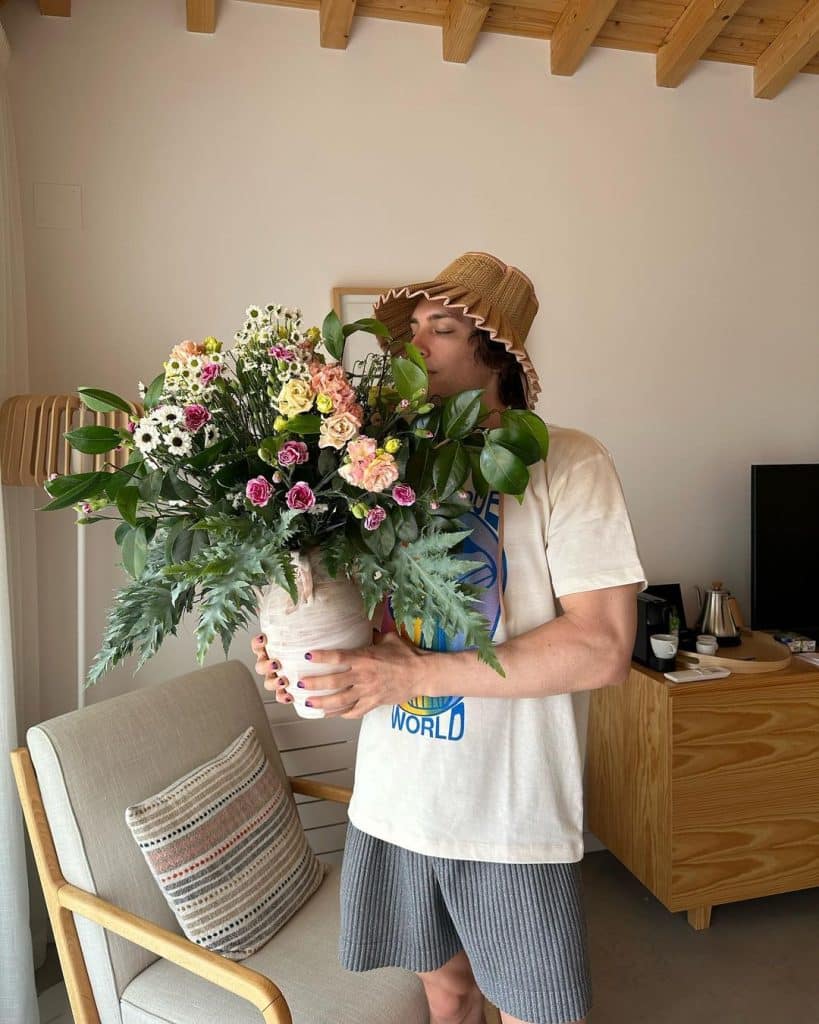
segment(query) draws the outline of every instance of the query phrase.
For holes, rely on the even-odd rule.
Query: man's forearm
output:
[[[501,677],[489,666],[479,661],[475,651],[470,651],[425,655],[421,665],[421,693],[428,696],[443,696],[453,694],[476,697],[500,697],[527,698],[594,689],[623,682],[628,674],[633,635],[628,624],[613,629],[602,626],[588,629],[567,614],[496,646],[495,650],[506,674],[506,678]]]

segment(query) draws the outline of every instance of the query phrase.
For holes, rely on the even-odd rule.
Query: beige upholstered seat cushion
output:
[[[189,940],[233,960],[242,960],[262,947],[298,910],[320,886],[325,870],[310,848],[287,789],[271,767],[251,726],[223,751],[152,796],[125,809],[126,821],[155,879]]]
[[[264,947],[243,963],[277,982],[289,1004],[294,1024],[428,1024],[428,1009],[422,986],[415,975],[396,967],[361,973],[343,971],[336,958],[339,930],[339,869],[333,866],[319,890]],[[259,1024],[260,1014],[250,1003],[219,988],[166,961],[157,961],[135,978],[122,994],[122,1024]]]

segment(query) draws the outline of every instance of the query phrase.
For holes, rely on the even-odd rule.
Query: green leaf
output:
[[[501,445],[516,455],[528,466],[540,460],[540,445],[532,433],[513,420],[508,426],[489,430],[486,435],[486,440],[491,443]]]
[[[100,454],[110,451],[121,443],[122,439],[119,431],[113,428],[102,426],[91,425],[68,432],[63,435],[74,449],[85,454]]]
[[[146,411],[153,409],[158,403],[161,397],[165,381],[165,374],[164,372],[155,377],[147,389],[143,404]]]
[[[539,416],[528,410],[506,410],[501,417],[503,426],[507,427],[513,424],[532,435],[539,446],[541,460],[547,458],[550,438],[547,426]]]
[[[134,471],[121,469],[115,472],[107,474],[108,478],[105,483],[104,491],[111,500],[115,501],[120,490],[134,479]]]
[[[139,499],[139,489],[134,486],[124,486],[119,491],[116,498],[116,502],[118,510],[124,521],[135,527],[137,526],[136,511]]]
[[[165,472],[165,479],[162,485],[161,496],[167,499],[176,500],[189,501],[195,499],[196,495],[195,489],[178,475],[176,471],[171,469]]]
[[[162,493],[165,476],[165,470],[158,468],[150,472],[143,478],[139,481],[138,486],[139,493],[143,500],[151,502],[155,501]]]
[[[121,411],[133,416],[134,409],[132,405],[124,399],[113,393],[99,389],[84,387],[79,387],[78,393],[81,400],[89,409],[99,412]]]
[[[479,496],[484,497],[489,493],[490,487],[480,468],[480,452],[472,450],[469,453],[471,468],[471,477],[473,486],[476,492]]]
[[[323,322],[322,329],[322,336],[324,341],[324,345],[329,354],[337,361],[341,361],[343,354],[345,343],[345,337],[340,319],[334,311],[328,313]]]
[[[127,572],[135,579],[139,579],[144,571],[147,560],[147,539],[144,526],[138,526],[125,536],[121,546],[122,552],[123,564]]]
[[[416,540],[420,534],[420,532],[416,518],[412,508],[402,507],[397,507],[391,512],[390,517],[394,524],[397,538],[401,541],[406,543]]]
[[[433,468],[433,484],[439,499],[445,499],[453,492],[459,490],[464,484],[469,474],[470,465],[468,454],[459,443],[447,445],[439,450]]]
[[[269,465],[278,466],[277,458],[278,452],[284,440],[283,436],[279,435],[273,435],[264,438],[261,443],[257,451],[258,456],[261,460]]]
[[[428,369],[423,356],[417,346],[408,341],[403,348],[403,354],[413,363],[421,369],[426,377],[428,377]]]
[[[529,480],[529,473],[524,463],[505,447],[487,442],[480,456],[480,470],[490,487],[502,493],[518,495],[524,492]]]
[[[90,499],[100,494],[106,484],[109,474],[103,471],[76,474],[59,478],[49,485],[49,492],[53,491],[56,495],[54,499],[41,508],[41,510],[52,511],[68,507],[82,500]],[[71,480],[70,485],[64,482]]]
[[[396,542],[396,533],[391,519],[387,518],[376,530],[367,530],[362,520],[361,527],[361,533],[364,544],[375,554],[386,558],[392,551]]]
[[[428,385],[428,379],[426,370],[407,359],[399,357],[391,360],[391,367],[396,387],[401,398],[411,401],[420,390],[425,396]]]
[[[473,430],[480,420],[482,389],[474,389],[461,392],[446,399],[443,405],[442,422],[444,435],[449,438],[458,439],[465,437]]]
[[[126,521],[118,525],[115,531],[115,540],[117,544],[121,546],[124,539],[128,532],[130,532],[132,528]]]
[[[187,460],[186,465],[195,469],[202,469],[207,468],[217,461],[219,457],[229,444],[231,440],[226,438],[219,441],[199,452]]]
[[[320,432],[321,418],[318,414],[301,413],[292,417],[287,420],[287,431],[303,435],[317,434]]]
[[[354,332],[361,331],[375,335],[380,337],[389,338],[390,334],[389,329],[386,325],[374,318],[363,318],[345,325],[342,330],[345,339]]]

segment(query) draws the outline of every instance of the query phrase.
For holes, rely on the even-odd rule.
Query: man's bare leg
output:
[[[439,969],[429,972],[419,972],[418,976],[423,983],[430,1010],[430,1024],[483,1024],[483,996],[476,984],[468,958],[462,950]]]

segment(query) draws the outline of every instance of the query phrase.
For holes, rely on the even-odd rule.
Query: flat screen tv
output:
[[[751,477],[751,534],[752,546],[751,569],[751,610],[752,628],[790,630],[819,639],[819,463],[780,465],[753,465]]]

